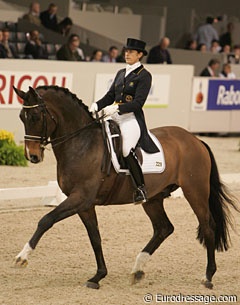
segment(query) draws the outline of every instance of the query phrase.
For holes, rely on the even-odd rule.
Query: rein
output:
[[[40,142],[41,146],[41,148],[45,149],[47,145],[52,144],[52,147],[55,147],[59,145],[64,143],[80,134],[83,130],[90,128],[92,125],[97,124],[102,122],[105,116],[105,115],[100,116],[96,115],[96,119],[92,121],[92,122],[81,128],[74,131],[74,132],[58,137],[51,140],[48,140],[47,131],[47,127],[46,114],[50,114],[49,115],[56,125],[57,125],[57,123],[54,117],[49,111],[44,103],[39,103],[41,104],[36,104],[31,106],[23,105],[21,106],[24,108],[28,109],[40,107],[43,107],[42,114],[43,112],[43,121],[42,134],[44,134],[40,136],[30,135],[25,135],[24,137],[25,141],[36,141]]]
[[[92,121],[92,122],[85,126],[71,133],[55,138],[51,140],[47,140],[46,143],[45,145],[44,143],[44,147],[48,145],[48,144],[52,144],[52,147],[55,147],[73,138],[79,134],[84,130],[90,127],[95,124],[98,124],[100,121],[101,117],[98,122],[98,120],[96,120]],[[61,142],[56,142],[59,141]]]

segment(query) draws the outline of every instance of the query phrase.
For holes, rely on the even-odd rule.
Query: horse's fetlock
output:
[[[99,269],[97,272],[97,274],[101,275],[101,277],[106,277],[108,272],[107,273],[107,269]]]

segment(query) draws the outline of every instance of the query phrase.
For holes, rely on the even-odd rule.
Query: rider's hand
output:
[[[118,105],[111,105],[106,107],[102,110],[104,110],[104,114],[107,116],[110,116],[118,112],[119,108],[118,109]]]
[[[93,113],[97,112],[98,111],[98,107],[97,103],[94,102],[94,104],[93,102],[89,109],[90,112]]]

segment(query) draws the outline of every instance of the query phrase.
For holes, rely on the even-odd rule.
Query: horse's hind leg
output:
[[[102,250],[100,233],[99,232],[95,208],[92,208],[84,212],[80,212],[79,215],[84,224],[86,228],[92,245],[97,263],[97,272],[95,276],[90,279],[86,282],[86,286],[90,288],[97,289],[99,288],[99,281],[107,275],[107,270],[104,259]]]
[[[199,181],[191,183],[191,188],[182,187],[184,195],[190,204],[199,221],[198,238],[200,242],[206,246],[207,250],[207,262],[208,260],[206,271],[206,276],[202,280],[202,284],[206,287],[211,289],[213,288],[212,279],[213,276],[216,271],[215,250],[215,223],[212,216],[209,208],[209,204],[208,200],[209,196],[209,191],[208,187],[206,183],[201,183],[201,185]]]
[[[145,204],[142,205],[146,213],[149,217],[152,223],[153,228],[154,232],[153,231],[153,236],[149,242],[146,246],[138,255],[131,273],[132,275],[132,284],[134,284],[142,279],[144,275],[143,268],[147,261],[154,252],[160,245],[169,235],[173,233],[174,228],[167,216],[164,209],[163,204],[163,196],[159,195],[151,199]]]

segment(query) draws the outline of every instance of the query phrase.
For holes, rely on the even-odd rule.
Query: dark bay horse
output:
[[[30,87],[27,93],[14,88],[18,96],[23,99],[23,106],[20,115],[25,127],[25,154],[27,159],[34,163],[43,162],[44,149],[47,144],[51,143],[57,162],[57,179],[60,187],[68,198],[41,219],[33,236],[16,257],[16,265],[23,266],[27,265],[28,256],[35,248],[43,234],[56,223],[77,213],[86,227],[95,254],[97,265],[97,273],[87,281],[86,286],[92,288],[99,288],[99,281],[107,275],[107,271],[102,250],[101,241],[95,209],[95,205],[108,205],[132,203],[132,183],[130,177],[117,175],[112,167],[109,175],[102,171],[102,167],[105,148],[101,127],[98,121],[93,118],[86,105],[67,89],[55,86],[43,86],[36,89]],[[153,134],[159,139],[165,152],[166,168],[162,174],[145,174],[145,179],[149,201],[142,206],[144,210],[151,220],[153,228],[153,237],[138,255],[132,271],[132,279],[133,283],[142,279],[144,274],[143,267],[149,258],[166,238],[173,232],[174,228],[164,211],[163,200],[174,190],[181,187],[185,196],[197,217],[199,223],[197,239],[207,248],[207,263],[206,274],[202,282],[208,289],[213,287],[212,278],[216,270],[215,250],[223,251],[229,248],[229,237],[228,228],[231,223],[229,211],[229,205],[238,210],[235,201],[221,182],[214,157],[209,147],[189,132],[179,127],[162,127],[151,130]]]

